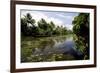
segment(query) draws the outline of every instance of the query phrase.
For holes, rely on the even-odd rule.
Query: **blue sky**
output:
[[[62,26],[66,27],[66,28],[71,30],[73,26],[72,23],[72,22],[75,16],[76,16],[80,13],[72,12],[68,12],[54,11],[41,11],[37,10],[39,11],[35,10],[21,10],[21,17],[22,17],[28,13],[29,13],[33,16],[31,17],[36,20],[37,23],[41,18],[43,18],[48,22],[53,21],[56,25],[57,26]]]

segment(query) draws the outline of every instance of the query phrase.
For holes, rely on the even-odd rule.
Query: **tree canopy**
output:
[[[35,22],[37,21],[34,19],[33,20],[34,16],[33,18],[30,13],[28,13],[23,17],[21,19],[21,29],[22,35],[29,36],[46,36],[59,35],[66,35],[68,32],[67,28],[63,26],[56,26],[56,24],[52,21],[48,22],[44,19],[42,17],[39,21]]]

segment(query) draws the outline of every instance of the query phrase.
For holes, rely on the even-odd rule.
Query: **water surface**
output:
[[[22,37],[21,44],[21,62],[44,62],[53,61],[57,61],[72,60],[81,60],[82,58],[82,53],[77,50],[76,47],[75,43],[73,39],[73,35],[65,35],[67,36],[62,36],[46,37]]]

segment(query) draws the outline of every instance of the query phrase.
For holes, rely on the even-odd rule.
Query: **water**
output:
[[[47,37],[36,37],[38,38],[34,37],[22,37],[21,46],[21,62],[46,62],[51,61],[49,62],[53,61],[57,61],[72,60],[81,60],[82,58],[82,53],[78,51],[75,47],[76,47],[75,43],[73,39],[73,35],[69,35],[65,36],[61,36]]]

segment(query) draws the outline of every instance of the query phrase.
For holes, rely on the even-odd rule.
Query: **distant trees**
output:
[[[73,25],[73,33],[75,33],[77,38],[78,39],[75,39],[77,47],[80,51],[84,53],[84,59],[89,59],[89,13],[80,13],[79,15],[74,18],[73,23],[74,27]]]
[[[66,27],[60,26],[55,26],[55,23],[52,21],[48,23],[45,19],[41,18],[42,19],[37,22],[36,23],[35,19],[32,18],[31,14],[27,13],[24,17],[21,18],[21,29],[22,35],[29,36],[46,36],[59,35],[66,35],[68,33],[68,29],[67,31]]]

